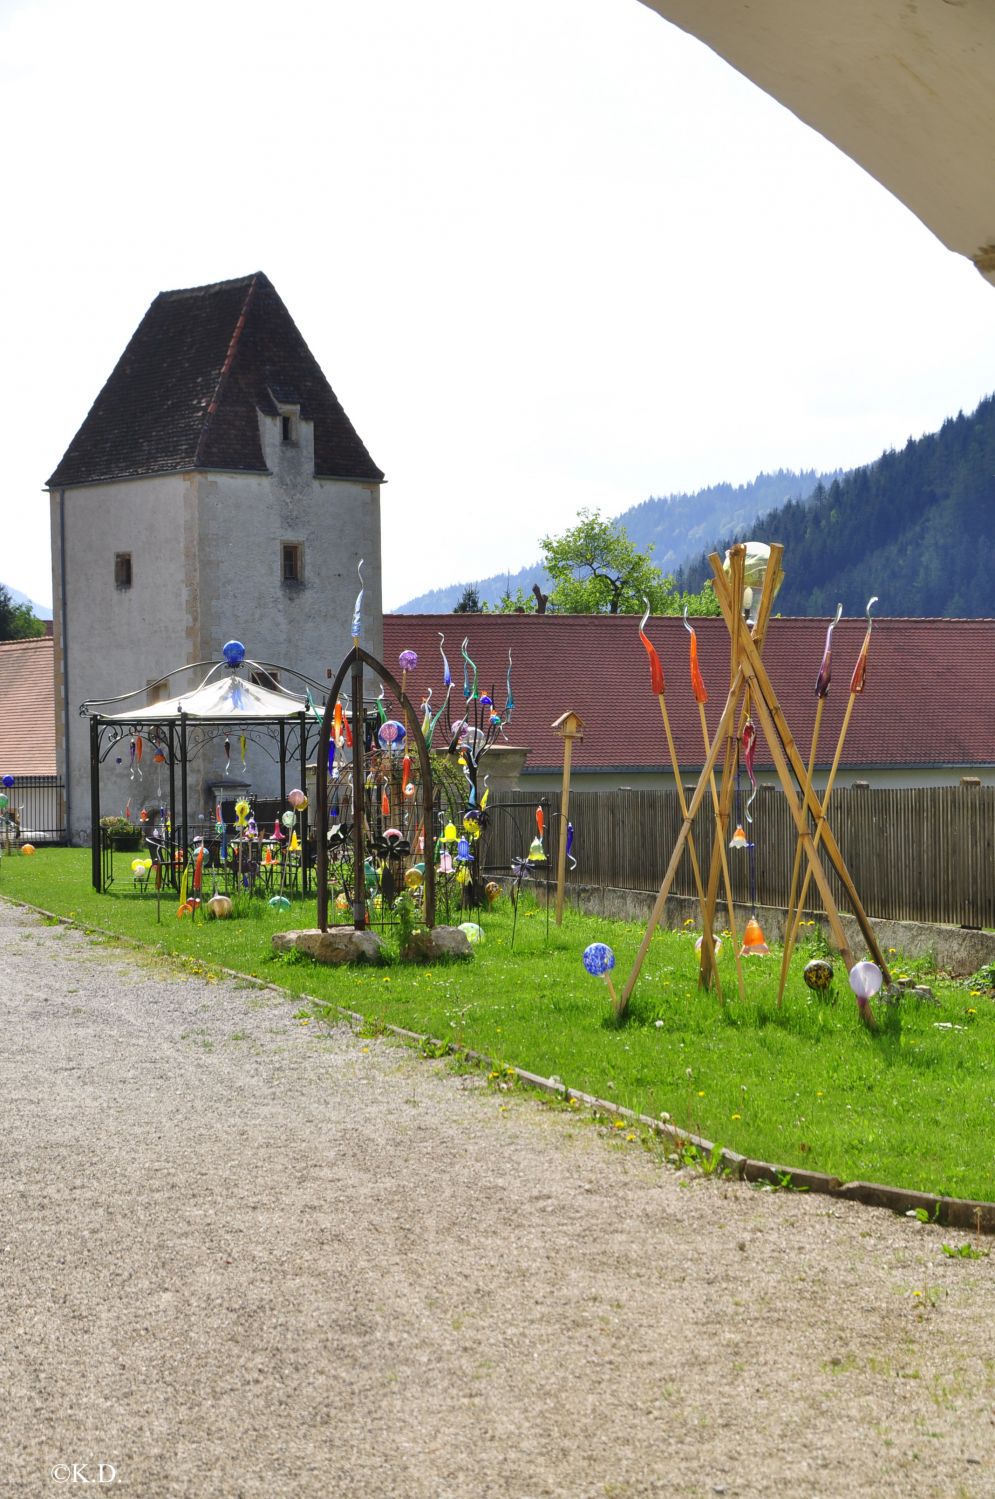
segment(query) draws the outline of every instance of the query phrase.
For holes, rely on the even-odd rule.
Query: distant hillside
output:
[[[27,604],[36,618],[49,621],[52,617],[52,608],[38,603],[8,584],[4,585],[12,601],[16,605]]]
[[[809,504],[790,503],[765,513],[750,529],[752,538],[784,543],[785,580],[774,607],[783,614],[830,614],[840,600],[847,614],[860,614],[871,594],[879,594],[881,613],[917,617],[987,617],[995,615],[995,591],[989,547],[995,507],[995,397],[988,397],[972,415],[947,419],[939,432],[908,442],[901,452],[890,451],[871,464],[818,487]],[[698,588],[709,572],[705,554],[679,571],[679,583],[685,588]],[[724,550],[733,534],[730,528],[714,534],[725,536],[708,550]]]
[[[653,544],[653,562],[668,574],[709,544],[712,537],[728,532],[742,533],[762,512],[789,499],[803,502],[820,483],[831,483],[842,471],[819,475],[816,471],[792,472],[781,470],[774,474],[762,474],[745,485],[719,484],[699,491],[643,500],[616,518],[640,550]],[[519,587],[527,594],[537,582],[545,593],[550,590],[550,578],[538,561],[513,573],[499,573],[483,579],[468,580],[424,593],[397,607],[396,613],[450,612],[469,583],[476,587],[480,601],[496,605],[506,590],[514,594]]]

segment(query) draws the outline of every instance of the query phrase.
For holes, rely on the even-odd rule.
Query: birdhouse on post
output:
[[[568,711],[561,715],[551,726],[554,731],[565,739],[575,739],[579,741],[583,739],[584,724],[579,714],[573,711]]]
[[[557,867],[557,881],[555,917],[557,926],[561,925],[564,901],[567,845],[569,825],[568,814],[569,792],[573,744],[583,740],[584,723],[579,714],[573,711],[566,711],[550,726],[563,740],[564,746]]]

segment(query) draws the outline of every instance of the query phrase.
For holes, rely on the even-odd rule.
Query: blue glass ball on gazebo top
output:
[[[231,668],[237,668],[243,663],[245,656],[245,648],[241,641],[235,640],[230,640],[223,646],[223,655],[226,662]]]
[[[14,785],[14,776],[11,774],[4,774],[2,778],[2,785],[9,789]]]
[[[604,976],[615,967],[615,956],[611,947],[604,943],[597,942],[590,944],[583,952],[583,963],[587,972],[594,976]]]

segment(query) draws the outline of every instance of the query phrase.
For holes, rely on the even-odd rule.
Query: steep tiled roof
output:
[[[165,292],[154,300],[51,478],[50,488],[200,468],[266,472],[255,411],[275,414],[274,398],[300,405],[302,418],[314,421],[316,475],[379,482],[383,478],[356,432],[272,284],[261,272],[251,276],[201,287]]]
[[[0,642],[0,774],[27,775],[53,775],[56,771],[53,660],[53,639],[49,636],[26,640]]]
[[[562,744],[549,727],[564,710],[576,710],[585,722],[585,738],[573,753],[576,770],[634,772],[670,768],[660,714],[650,688],[649,670],[634,616],[390,615],[384,619],[385,662],[390,667],[403,648],[418,651],[419,664],[408,680],[409,693],[416,702],[431,684],[435,706],[441,702],[440,631],[444,632],[456,693],[462,698],[461,640],[467,635],[482,687],[493,688],[498,710],[504,707],[508,648],[512,648],[515,709],[508,739],[531,748],[527,769],[540,770],[562,764]],[[995,764],[995,620],[906,619],[881,618],[875,622],[864,694],[854,708],[842,762],[845,767],[988,766]],[[815,710],[814,686],[822,655],[827,621],[805,618],[772,620],[763,659],[802,755],[807,757]],[[660,617],[649,620],[646,633],[657,648],[666,675],[666,701],[682,767],[692,770],[703,762],[702,739],[697,707],[689,686],[688,638],[680,618]],[[850,678],[866,625],[862,618],[842,620],[833,637],[833,682],[822,720],[820,766],[831,763],[849,693]],[[714,731],[729,686],[729,637],[722,620],[696,620],[702,674],[711,696],[705,712]],[[757,766],[772,765],[761,734]]]

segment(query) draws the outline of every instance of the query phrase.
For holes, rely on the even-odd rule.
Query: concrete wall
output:
[[[314,479],[311,424],[300,422],[298,443],[281,443],[278,418],[260,417],[266,451],[275,468],[273,474],[199,472],[80,487],[64,493],[65,619],[62,608],[62,520],[59,494],[51,496],[55,639],[56,712],[60,771],[67,775],[71,839],[86,842],[90,837],[89,725],[76,711],[83,700],[121,694],[193,660],[220,660],[222,645],[233,636],[244,641],[248,657],[282,663],[323,682],[327,667],[336,668],[349,647],[359,558],[364,557],[363,644],[382,654],[379,485]],[[102,811],[120,812],[130,796],[134,813],[154,790],[154,770],[143,761],[144,781],[130,781],[128,745],[108,757],[102,777]],[[218,746],[191,769],[190,815],[203,811],[205,780],[223,771],[224,751]],[[245,770],[255,795],[276,795],[279,771],[268,755],[251,751]],[[304,578],[302,583],[281,582],[281,544],[287,540],[304,543]],[[133,580],[130,589],[115,586],[114,554],[131,552]],[[194,683],[189,676],[170,681],[171,695]],[[236,740],[233,745],[232,775],[242,775]]]

